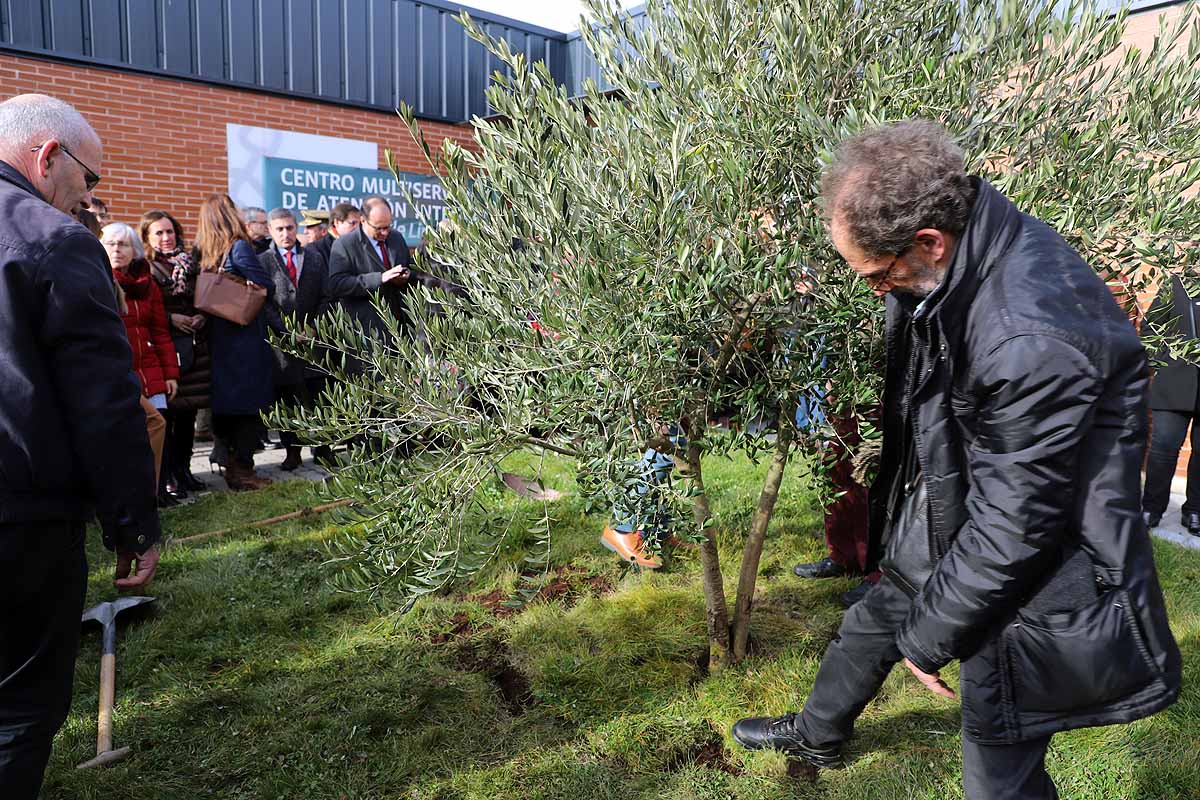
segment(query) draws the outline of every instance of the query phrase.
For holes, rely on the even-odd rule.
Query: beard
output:
[[[893,288],[892,292],[921,300],[931,294],[942,282],[946,274],[946,268],[940,268],[934,264],[904,261],[909,277],[906,286]]]

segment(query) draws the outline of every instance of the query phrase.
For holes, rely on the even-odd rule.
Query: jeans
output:
[[[1147,512],[1160,515],[1165,512],[1169,504],[1171,485],[1182,444],[1194,415],[1175,411],[1155,410],[1152,414],[1152,430],[1150,448],[1146,466],[1146,475],[1141,509]],[[1192,452],[1188,462],[1186,500],[1182,510],[1184,514],[1200,511],[1200,433],[1194,425],[1191,436]]]
[[[796,725],[807,742],[818,747],[839,746],[852,735],[855,721],[867,704],[875,697],[892,668],[903,658],[896,644],[896,635],[911,608],[911,600],[885,576],[855,605],[845,614],[837,636],[827,647],[811,692]],[[1044,766],[1044,754],[1051,737],[1008,745],[980,745],[963,736],[963,768],[965,796],[970,800],[1005,800],[1021,798],[1052,800],[1058,796]]]
[[[0,584],[0,722],[0,798],[7,800],[34,800],[40,788],[54,737],[69,712],[86,585],[85,526],[80,522],[43,522],[35,523],[0,524],[0,573],[6,577]]]

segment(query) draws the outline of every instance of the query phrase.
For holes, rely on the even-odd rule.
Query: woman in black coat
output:
[[[1149,392],[1149,405],[1152,412],[1152,427],[1142,506],[1150,527],[1158,524],[1169,503],[1171,486],[1183,441],[1190,424],[1192,450],[1188,465],[1186,499],[1182,509],[1182,523],[1192,535],[1200,535],[1200,435],[1193,423],[1200,415],[1198,400],[1200,369],[1160,351]],[[1147,323],[1158,333],[1197,340],[1200,297],[1190,296],[1179,276],[1172,276],[1167,290],[1160,291],[1147,317]]]
[[[211,394],[214,433],[224,441],[231,453],[225,473],[226,482],[233,491],[261,488],[273,481],[254,472],[253,454],[259,440],[260,415],[273,401],[274,355],[268,340],[265,313],[261,311],[255,319],[246,326],[212,315],[209,321],[209,348],[212,361]],[[267,289],[269,303],[274,290],[273,282],[256,257],[247,231],[231,199],[225,194],[213,194],[206,199],[200,209],[197,240],[201,269],[205,271],[226,271]]]
[[[186,246],[182,227],[173,215],[163,210],[152,210],[143,214],[138,229],[153,278],[161,290],[179,362],[180,374],[179,387],[164,413],[167,424],[166,445],[161,489],[174,496],[183,497],[189,491],[204,490],[207,486],[193,475],[190,467],[194,446],[194,433],[197,411],[209,407],[211,362],[207,342],[207,317],[194,308],[194,295],[199,266]]]

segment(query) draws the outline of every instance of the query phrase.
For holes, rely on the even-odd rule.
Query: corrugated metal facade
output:
[[[512,48],[547,64],[551,73],[576,96],[590,77],[603,90],[611,88],[578,32],[566,34],[482,12],[445,0],[57,0],[0,0],[0,49],[343,103],[389,111],[403,101],[413,106],[421,117],[458,123],[489,112],[484,94],[491,74],[501,64],[468,36],[454,16],[466,9],[493,37],[506,38]],[[1170,0],[1132,0],[1134,11],[1172,4]],[[645,23],[644,5],[628,10],[637,21]],[[1097,0],[1101,7],[1116,9],[1122,0]]]
[[[0,0],[0,50],[5,50],[344,103],[364,107],[392,110],[402,101],[412,105],[422,117],[458,123],[488,112],[484,93],[490,74],[501,65],[480,45],[469,38],[454,16],[465,7],[443,0],[105,0]],[[545,60],[552,74],[566,82],[567,35],[465,8],[493,37],[502,37],[531,60]]]

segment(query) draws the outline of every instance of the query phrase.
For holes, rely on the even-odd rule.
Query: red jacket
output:
[[[165,381],[179,379],[178,358],[171,338],[161,292],[157,284],[151,277],[148,264],[143,260],[136,260],[123,271],[114,270],[115,277],[125,294],[128,310],[122,316],[133,355],[133,367],[141,383],[145,397],[167,392]]]

